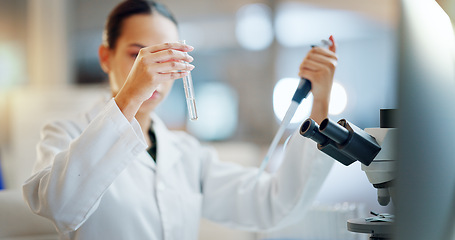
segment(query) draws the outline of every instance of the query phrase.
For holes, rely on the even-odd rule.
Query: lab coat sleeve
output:
[[[114,180],[140,152],[145,150],[146,146],[144,138],[137,121],[128,122],[116,105],[115,101],[111,99],[100,114],[96,116],[81,133],[74,122],[59,122],[46,125],[43,129],[41,139],[37,147],[38,159],[35,169],[35,173],[23,184],[23,191],[24,197],[32,211],[53,221],[59,231],[64,233],[76,230],[96,209],[103,194]]]
[[[314,142],[301,136],[296,130],[284,150],[284,159],[278,171],[274,175],[264,172],[257,180],[259,169],[247,169],[228,162],[210,161],[203,172],[203,216],[208,219],[228,226],[253,231],[268,230],[285,226],[299,220],[313,201],[330,170],[334,161],[318,150]]]

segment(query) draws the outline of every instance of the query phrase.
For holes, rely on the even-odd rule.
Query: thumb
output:
[[[336,45],[335,41],[333,37],[333,36],[332,34],[329,38],[329,39],[332,43],[332,46],[329,47],[329,51],[330,50],[335,53],[336,51]]]

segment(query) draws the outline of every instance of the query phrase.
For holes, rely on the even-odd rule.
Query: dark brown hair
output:
[[[154,1],[146,0],[125,0],[116,6],[111,12],[108,17],[103,34],[103,43],[111,49],[115,49],[117,40],[121,34],[122,24],[125,19],[133,15],[140,14],[152,14],[156,12],[170,20],[177,26],[177,21],[169,10],[163,5]]]

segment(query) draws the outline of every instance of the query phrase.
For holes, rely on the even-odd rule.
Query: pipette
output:
[[[189,117],[190,120],[197,120],[198,116],[197,115],[195,99],[193,84],[192,80],[191,73],[188,73],[188,75],[182,78],[184,87],[187,105]],[[186,45],[185,40],[184,40],[179,40],[178,42]]]
[[[274,137],[265,157],[264,158],[261,164],[257,178],[259,178],[262,173],[267,165],[269,160],[271,157],[281,138],[290,122],[302,100],[307,97],[308,94],[311,89],[311,82],[307,79],[301,78],[298,86],[295,92],[290,105],[283,119],[275,136]],[[332,45],[331,41],[325,40],[321,40],[322,44],[320,45],[323,47],[328,47]],[[316,46],[311,46],[314,47]]]

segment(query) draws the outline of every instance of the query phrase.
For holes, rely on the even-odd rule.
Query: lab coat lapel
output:
[[[87,124],[93,120],[103,109],[106,103],[111,99],[110,96],[106,95],[107,96],[103,96],[95,106],[87,112],[86,116],[88,121]],[[148,167],[155,171],[157,167],[155,163],[151,157],[148,153],[144,151],[138,155],[138,160]],[[151,116],[154,122],[157,122],[157,126],[158,130],[154,130],[160,132],[160,135],[163,136],[163,145],[166,146],[166,142],[170,141],[165,139],[168,134],[162,134],[162,132],[167,131],[168,131],[165,126],[159,118],[154,114],[151,115]],[[169,156],[170,159],[175,158],[173,159],[178,159],[176,156],[172,157],[173,156]],[[165,150],[161,150],[161,152],[168,152],[168,150],[164,149]],[[170,160],[170,162],[174,162],[177,160]],[[165,155],[167,154],[162,153]],[[160,141],[162,140],[157,140]],[[163,164],[166,165],[168,164]]]
[[[154,171],[156,171],[156,165],[154,161],[150,155],[145,151],[138,155],[138,160],[146,166],[150,168]]]
[[[169,170],[177,163],[181,160],[181,151],[177,148],[175,139],[171,133],[166,127],[162,121],[154,114],[152,114],[153,123],[153,127],[155,131],[157,142],[157,170],[163,173]]]

